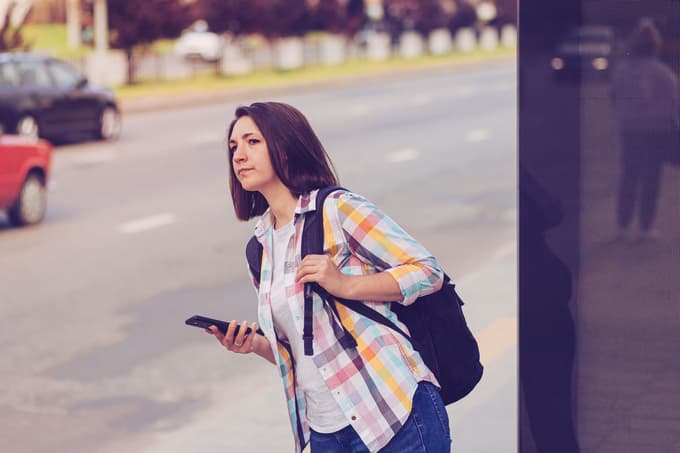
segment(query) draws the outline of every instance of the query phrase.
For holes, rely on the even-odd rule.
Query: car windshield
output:
[[[608,42],[612,41],[613,37],[613,33],[609,29],[603,28],[583,28],[572,31],[568,37],[567,40],[571,42]]]
[[[20,85],[20,79],[19,74],[16,67],[11,62],[8,62],[0,64],[0,87],[15,87]]]

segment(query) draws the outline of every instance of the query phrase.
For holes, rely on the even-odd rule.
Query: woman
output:
[[[653,228],[663,173],[663,165],[673,152],[678,152],[678,115],[680,111],[680,93],[677,79],[673,71],[658,58],[662,43],[661,34],[649,18],[641,18],[632,36],[628,56],[619,63],[613,77],[613,98],[621,135],[622,146],[621,173],[617,209],[618,237],[625,238],[631,225],[636,203],[639,207],[640,239],[650,239],[659,235]]]
[[[300,241],[306,213],[315,210],[317,189],[338,184],[332,165],[321,143],[302,113],[284,103],[266,102],[237,108],[228,136],[231,193],[237,217],[244,221],[259,216],[254,234],[263,247],[261,278],[253,280],[258,293],[258,320],[264,334],[245,335],[245,327],[234,336],[236,322],[232,322],[224,336],[213,325],[209,331],[230,351],[244,354],[255,353],[280,367],[297,451],[301,451],[309,442],[313,452],[450,452],[449,420],[437,388],[437,380],[408,341],[392,330],[336,303],[339,318],[314,294],[313,315],[314,347],[312,356],[304,355],[302,342],[304,283],[316,282],[333,296],[365,302],[406,330],[390,309],[390,301],[407,304],[442,287],[443,275],[434,258],[417,242],[363,197],[346,191],[335,191],[323,203],[324,255],[309,255],[301,260]],[[340,322],[358,342],[356,347],[344,349],[335,336]]]

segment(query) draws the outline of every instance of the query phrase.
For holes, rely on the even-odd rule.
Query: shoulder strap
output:
[[[302,235],[301,252],[302,259],[309,254],[322,254],[324,245],[323,222],[323,205],[325,200],[330,193],[340,190],[347,191],[343,188],[338,186],[330,186],[319,189],[316,198],[316,210],[308,212],[305,216],[305,222]],[[310,356],[313,354],[313,340],[312,315],[313,309],[312,292],[319,294],[325,302],[329,302],[328,293],[316,283],[307,283],[304,289],[304,319],[303,334],[304,354]],[[354,347],[357,345],[355,340],[343,326],[343,334],[339,341],[345,348]],[[335,312],[337,319],[339,319],[337,309],[333,303],[329,303],[330,308]]]
[[[323,231],[322,210],[325,199],[330,193],[339,190],[347,190],[338,186],[329,186],[319,190],[316,200],[316,211],[308,213],[305,222],[305,228],[303,231],[302,258],[308,254],[319,254],[323,253]],[[263,248],[255,236],[252,236],[246,246],[246,256],[251,273],[259,284],[260,278]],[[318,225],[318,227],[308,228],[309,224]],[[321,214],[320,220],[317,220],[317,214]],[[309,247],[304,247],[306,242]],[[306,230],[311,230],[311,235],[308,231]],[[305,242],[306,236],[308,238]]]
[[[251,272],[255,279],[259,285],[260,280],[260,276],[262,260],[263,248],[255,236],[252,236],[247,244],[246,249],[246,255],[249,267]]]

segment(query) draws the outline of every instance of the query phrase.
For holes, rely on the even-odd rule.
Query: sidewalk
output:
[[[505,64],[516,59],[515,54],[489,56],[451,61],[445,61],[423,65],[416,63],[410,67],[370,69],[365,72],[349,75],[341,75],[327,79],[310,81],[278,81],[271,85],[255,87],[244,87],[205,91],[197,91],[170,95],[161,94],[127,99],[123,98],[119,102],[123,114],[129,114],[191,107],[229,102],[238,102],[245,99],[260,98],[266,98],[324,88],[328,89],[366,82],[373,82],[379,80],[388,81],[393,78],[400,77],[407,77],[419,74],[435,74],[468,67]]]
[[[576,410],[582,452],[614,453],[639,452],[680,452],[680,344],[677,337],[680,330],[680,257],[678,245],[680,241],[680,168],[669,166],[664,167],[656,221],[661,236],[655,240],[616,240],[615,214],[619,173],[619,151],[616,127],[608,100],[593,91],[585,91],[588,101],[584,114],[599,121],[582,123],[581,226],[581,265],[575,312],[577,332],[576,394],[578,398]]]

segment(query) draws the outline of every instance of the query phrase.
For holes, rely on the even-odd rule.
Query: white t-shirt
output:
[[[320,433],[330,433],[338,431],[349,424],[322,377],[311,356],[304,355],[304,347],[301,334],[297,331],[285,292],[284,269],[288,246],[295,232],[295,224],[291,223],[273,232],[273,265],[271,295],[271,302],[274,324],[279,337],[286,340],[290,343],[296,367],[296,378],[299,386],[304,393],[307,406],[306,417],[311,428]]]

